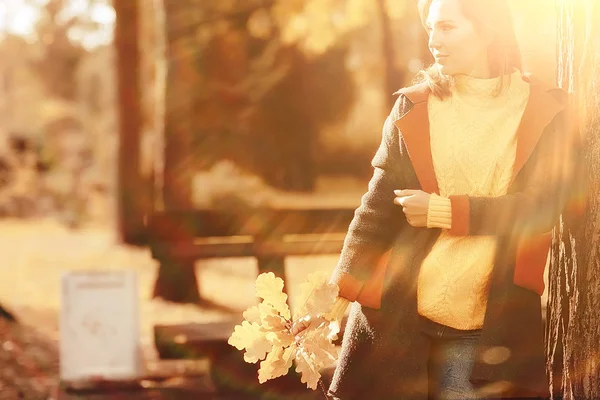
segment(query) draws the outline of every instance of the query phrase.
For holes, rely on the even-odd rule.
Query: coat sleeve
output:
[[[557,115],[554,122],[548,125],[531,157],[526,185],[520,191],[497,197],[450,196],[452,212],[452,226],[449,233],[457,236],[470,235],[508,235],[517,234],[534,235],[550,231],[553,227],[567,203],[572,196],[575,189],[573,185],[576,162],[577,144],[572,142],[573,135],[564,129],[565,125],[562,121],[565,117],[563,111]]]
[[[361,205],[356,209],[348,230],[338,264],[334,272],[332,280],[340,285],[340,296],[352,301],[356,300],[365,282],[370,279],[378,263],[382,257],[391,247],[395,237],[406,224],[406,220],[400,207],[394,205],[394,190],[402,188],[403,183],[399,171],[402,156],[401,151],[400,135],[394,121],[398,115],[404,113],[412,104],[401,94],[392,112],[385,121],[380,145],[372,161],[373,173],[368,185],[368,189],[361,199]]]

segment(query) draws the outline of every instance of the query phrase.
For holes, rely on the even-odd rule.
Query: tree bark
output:
[[[140,17],[140,0],[115,0],[116,21],[114,42],[116,47],[119,109],[119,131],[118,178],[118,213],[119,231],[121,238],[125,243],[138,245],[145,244],[144,216],[146,207],[150,202],[146,199],[149,193],[140,173],[141,96],[140,85],[139,21]]]
[[[578,126],[581,140],[580,162],[577,178],[581,180],[579,199],[581,213],[565,212],[554,232],[549,271],[549,295],[547,315],[547,344],[548,368],[551,378],[553,398],[575,399],[579,400],[600,398],[600,360],[597,356],[600,342],[600,327],[598,323],[600,314],[600,163],[600,28],[597,23],[600,17],[600,4],[595,0],[557,0],[558,22],[558,83],[571,94],[575,121]]]

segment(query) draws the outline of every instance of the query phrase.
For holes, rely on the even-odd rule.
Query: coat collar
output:
[[[434,170],[430,144],[429,122],[427,101],[431,91],[425,82],[417,85],[405,88],[397,92],[407,97],[414,106],[394,122],[402,134],[409,156],[422,189],[424,192],[440,194]],[[550,93],[555,89],[547,86],[533,76],[527,74],[521,77],[530,83],[530,95],[520,123],[516,132],[517,140],[517,145],[512,177],[513,181],[531,155],[545,128],[554,118],[558,113],[564,109],[565,105]]]

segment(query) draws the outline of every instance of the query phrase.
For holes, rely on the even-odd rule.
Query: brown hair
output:
[[[502,76],[495,95],[502,93],[510,84],[510,74],[515,68],[522,71],[522,58],[514,30],[512,15],[506,0],[459,0],[464,14],[474,25],[477,31],[489,30],[493,33],[494,38],[488,48],[488,61],[491,72],[495,76]],[[442,98],[449,96],[452,77],[442,74],[436,63],[418,72],[415,82],[426,82],[435,96]],[[422,24],[426,28],[426,22],[431,4],[435,0],[418,0],[418,10]],[[508,81],[504,78],[508,75]]]

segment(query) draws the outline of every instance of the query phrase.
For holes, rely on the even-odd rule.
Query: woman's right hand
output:
[[[319,327],[323,324],[331,322],[323,317],[319,317],[313,318],[309,315],[308,315],[299,319],[293,323],[291,331],[292,335],[296,336],[303,332],[309,328],[315,328]]]

